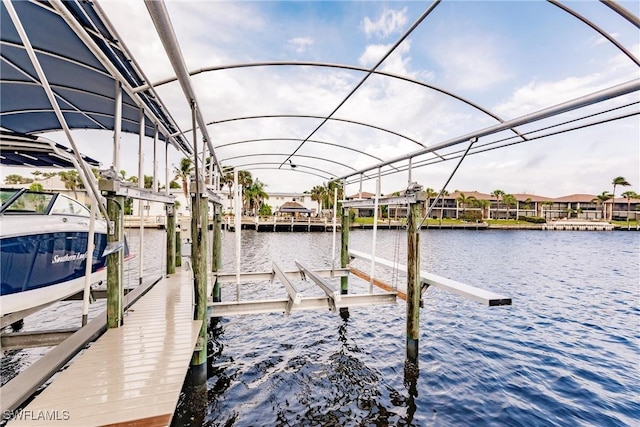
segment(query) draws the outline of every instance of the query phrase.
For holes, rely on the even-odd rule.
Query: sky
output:
[[[307,66],[248,67],[202,72],[191,78],[220,163],[248,170],[265,184],[267,192],[302,192],[326,181],[494,125],[499,122],[470,103],[506,121],[639,78],[640,68],[600,34],[552,4],[544,1],[446,1],[441,2],[377,69],[415,82],[372,74],[345,102],[347,96],[367,74],[351,69]],[[432,3],[420,1],[303,1],[168,1],[166,5],[188,70],[270,61],[306,61],[372,68]],[[612,178],[624,176],[640,194],[640,116],[635,116],[465,157],[446,190],[523,193],[554,197],[578,193],[596,194],[612,190]],[[152,83],[174,75],[143,1],[100,1],[100,5]],[[534,136],[596,120],[639,111],[639,92],[517,128]],[[609,33],[636,57],[640,57],[640,31],[597,0],[565,3]],[[459,160],[437,162],[437,155],[429,154],[414,158],[413,165],[429,164],[412,170],[411,180],[440,191]],[[182,131],[192,128],[188,104],[177,81],[156,87]],[[111,162],[111,134],[97,131],[77,131],[77,140],[83,153],[103,161],[106,168]],[[137,176],[138,137],[124,134],[121,168]],[[382,169],[381,190],[383,194],[405,189],[409,178],[406,171],[394,173],[387,167]],[[144,142],[145,174],[152,174],[152,141]],[[547,130],[543,128],[625,105],[617,110]],[[480,139],[483,144],[514,136],[507,131]],[[638,17],[640,2],[619,2]],[[363,179],[363,191],[375,192],[375,179]],[[182,154],[171,148],[168,164],[178,164]],[[159,149],[160,176],[164,183],[164,151]],[[347,195],[359,192],[357,179],[347,186]],[[464,144],[437,152],[442,155],[467,148]],[[289,165],[274,170],[298,148]],[[64,144],[64,136],[52,133],[46,136]],[[287,115],[283,117],[237,119],[264,115]],[[330,120],[319,126],[340,104]],[[398,168],[408,165],[405,161],[393,165]],[[293,115],[319,116],[304,119]],[[375,169],[366,176],[375,177]]]

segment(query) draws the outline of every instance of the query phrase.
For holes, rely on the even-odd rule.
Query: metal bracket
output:
[[[422,308],[424,308],[423,295],[428,289],[430,285],[431,284],[425,283],[423,282],[421,286],[420,295],[419,307]]]

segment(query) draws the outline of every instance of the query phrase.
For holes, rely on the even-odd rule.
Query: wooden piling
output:
[[[349,231],[350,225],[349,208],[342,208],[341,235],[341,268],[346,268],[349,263],[349,252],[348,248],[349,238]],[[341,279],[341,294],[348,294],[348,276],[342,276]]]
[[[174,274],[176,270],[176,229],[175,206],[167,204],[166,206],[167,212],[167,224],[166,231],[167,235],[166,246],[166,274]]]
[[[123,320],[124,276],[124,250],[122,249],[107,255],[107,328],[116,328],[120,326]],[[112,194],[107,197],[107,212],[111,225],[110,233],[107,237],[107,243],[124,242],[123,215],[124,197]]]
[[[197,194],[192,198],[192,213],[191,226],[192,242],[191,257],[194,276],[194,320],[203,320],[198,340],[193,355],[191,363],[192,371],[199,371],[201,367],[204,371],[204,380],[206,380],[206,364],[207,310],[207,297],[206,293],[207,285],[207,249],[206,240],[208,208],[207,199]],[[201,197],[198,204],[196,201],[196,197]],[[199,206],[199,213],[195,208]]]
[[[222,253],[221,249],[222,239],[222,233],[221,226],[222,222],[221,205],[214,205],[213,241],[212,248],[212,272],[218,272],[221,265],[221,259]],[[213,302],[221,302],[221,286],[216,277],[212,293]]]
[[[175,254],[176,252],[175,259],[175,263],[176,267],[181,267],[182,265],[182,253],[181,255],[182,246],[181,231],[178,229],[175,233]]]
[[[410,203],[407,221],[408,225],[407,254],[407,296],[406,300],[407,304],[406,317],[406,360],[417,363],[418,358],[419,336],[419,317],[421,289],[420,276],[420,257],[419,224],[422,219],[420,215],[421,209],[421,203]]]

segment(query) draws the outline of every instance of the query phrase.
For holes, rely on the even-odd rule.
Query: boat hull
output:
[[[14,314],[63,299],[82,290],[85,284],[89,218],[76,218],[64,216],[35,216],[31,218],[22,217],[5,217],[1,219],[0,224],[3,234],[0,244],[1,266],[0,272],[1,282],[0,315]],[[106,280],[106,258],[102,254],[107,243],[106,226],[103,221],[96,221],[96,230],[94,238],[95,247],[91,257],[92,263],[91,284]],[[20,230],[19,234],[11,230]]]

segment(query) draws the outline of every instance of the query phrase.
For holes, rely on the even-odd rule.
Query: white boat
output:
[[[24,189],[1,189],[0,196],[2,203],[0,210],[0,276],[1,280],[0,311],[1,316],[10,314],[20,317],[20,313],[28,314],[35,310],[84,290],[90,211],[77,201],[58,193],[35,192]],[[107,244],[106,222],[97,220],[95,224],[95,248],[92,255],[92,284],[106,280],[106,258],[103,253]],[[125,257],[129,254],[125,244]]]
[[[84,290],[90,217],[90,210],[78,201],[57,192],[40,192],[17,188],[0,189],[0,315],[3,327],[55,302]],[[0,139],[0,162],[5,165],[73,167],[68,150],[43,138],[9,135],[3,133]],[[107,230],[105,221],[96,220],[94,227],[94,250],[91,255],[92,269],[91,284],[106,281],[106,257],[104,251],[107,245]],[[128,259],[128,248],[125,240],[124,251]]]

